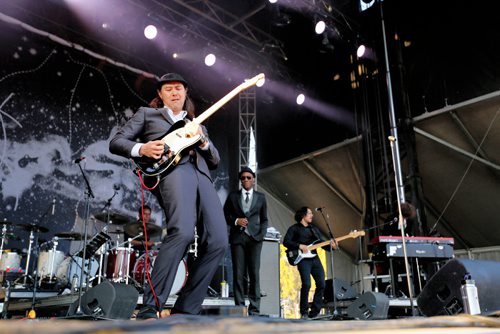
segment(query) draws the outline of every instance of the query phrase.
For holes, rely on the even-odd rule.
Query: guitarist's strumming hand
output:
[[[299,248],[304,254],[309,252],[309,250],[308,245],[302,244],[301,245],[300,243]]]
[[[161,158],[164,152],[164,143],[160,140],[156,140],[154,141],[150,141],[144,144],[140,147],[139,153],[141,156],[145,156],[150,158],[159,159]]]

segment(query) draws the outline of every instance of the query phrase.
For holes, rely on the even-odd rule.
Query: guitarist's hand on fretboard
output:
[[[156,140],[154,141],[150,141],[142,145],[139,151],[140,156],[145,156],[150,158],[159,159],[161,158],[164,152],[164,143],[160,140]]]

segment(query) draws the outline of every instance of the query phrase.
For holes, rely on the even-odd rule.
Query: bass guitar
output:
[[[136,173],[141,173],[147,176],[159,176],[177,165],[181,158],[183,152],[196,145],[200,140],[202,136],[198,135],[190,136],[185,129],[186,122],[180,121],[175,123],[163,137],[159,139],[164,143],[165,147],[164,154],[159,159],[155,159],[146,157],[134,157],[132,160],[136,166]],[[257,82],[265,79],[265,75],[262,73],[254,77],[245,81],[197,117],[191,121],[200,124],[207,119],[235,96],[244,90],[256,84]]]
[[[302,259],[307,258],[312,258],[318,255],[311,252],[311,251],[324,246],[329,245],[331,241],[329,240],[323,242],[317,243],[313,243],[307,246],[309,251],[306,254],[299,249],[295,250],[286,250],[286,254],[289,264],[293,266],[297,265]],[[353,239],[365,235],[365,231],[353,231],[348,234],[344,236],[335,239],[337,242],[344,241],[342,240],[353,238]]]

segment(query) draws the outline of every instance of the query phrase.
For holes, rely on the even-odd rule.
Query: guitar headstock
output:
[[[263,73],[261,73],[257,75],[250,79],[247,79],[239,86],[242,90],[250,87],[257,84],[260,80],[264,80],[265,78],[265,74]]]
[[[365,231],[363,230],[360,231],[354,230],[349,233],[349,235],[350,237],[355,238],[362,236],[365,236]]]

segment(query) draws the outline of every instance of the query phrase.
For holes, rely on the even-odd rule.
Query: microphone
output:
[[[52,201],[52,204],[51,215],[54,215],[55,213],[55,209],[56,201],[55,197]]]
[[[314,209],[316,212],[322,211],[325,207],[324,206],[322,207],[318,207]]]
[[[77,163],[79,163],[86,158],[84,157],[80,157],[76,159],[72,162],[79,164]]]

